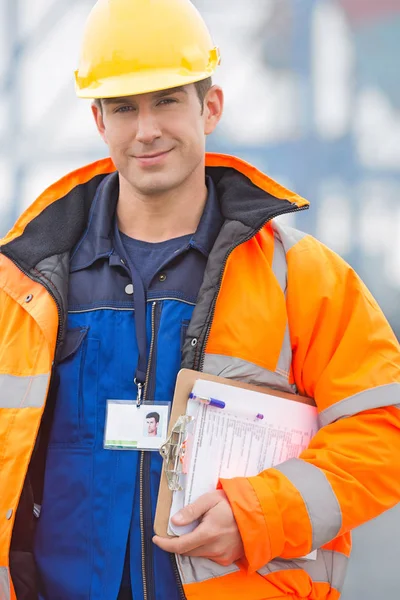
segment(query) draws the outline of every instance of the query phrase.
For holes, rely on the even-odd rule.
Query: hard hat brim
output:
[[[134,72],[113,77],[91,83],[87,85],[79,79],[78,72],[75,72],[76,89],[77,97],[85,99],[99,99],[131,96],[165,90],[198,82],[212,76],[216,69],[211,67],[206,72],[196,73],[184,73],[180,74],[173,70],[169,71],[167,70],[157,71],[151,70],[138,73]]]

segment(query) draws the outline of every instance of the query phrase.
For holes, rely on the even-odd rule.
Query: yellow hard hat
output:
[[[220,61],[219,49],[214,46],[205,23],[197,10],[189,0],[98,0],[90,14],[85,28],[82,50],[78,69],[75,73],[77,95],[82,98],[106,98],[127,96],[167,89],[200,81],[207,78],[213,74]]]

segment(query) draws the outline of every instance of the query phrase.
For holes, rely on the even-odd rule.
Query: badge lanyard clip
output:
[[[144,384],[137,381],[136,376],[134,379],[134,382],[137,386],[137,393],[136,404],[137,408],[140,408],[143,398],[143,392]]]

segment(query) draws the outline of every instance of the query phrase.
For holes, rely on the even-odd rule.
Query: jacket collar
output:
[[[71,251],[81,238],[87,226],[91,206],[101,181],[109,174],[116,171],[111,159],[104,159],[70,174],[46,190],[21,217],[11,231],[1,242],[1,251],[26,270],[34,268],[38,263],[51,256]],[[238,221],[255,231],[262,227],[263,223],[279,215],[307,207],[307,201],[272,180],[252,166],[239,159],[225,155],[206,154],[206,172],[212,179],[216,187],[222,215],[225,220]]]

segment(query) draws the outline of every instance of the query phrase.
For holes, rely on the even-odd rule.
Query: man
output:
[[[160,417],[159,413],[155,412],[151,412],[146,415],[146,417],[147,435],[151,437],[157,437],[158,435],[158,428]]]
[[[400,364],[398,343],[373,298],[347,264],[312,237],[274,222],[276,216],[305,209],[308,203],[237,158],[205,154],[205,137],[213,132],[223,113],[223,92],[209,80],[220,59],[203,22],[189,0],[99,0],[88,21],[76,83],[79,97],[96,98],[92,108],[99,133],[108,145],[111,158],[80,169],[52,186],[29,208],[1,243],[0,266],[0,597],[5,599],[88,600],[132,598],[136,600],[221,599],[336,599],[340,595],[350,551],[350,531],[400,501],[398,448],[400,437]],[[151,538],[162,461],[157,452],[115,451],[103,448],[108,401],[171,402],[177,372],[181,366],[311,396],[319,409],[321,428],[303,455],[253,477],[220,481],[220,488],[175,515],[176,525],[201,520],[193,532],[175,539]],[[298,560],[313,549],[318,549],[317,561]]]

